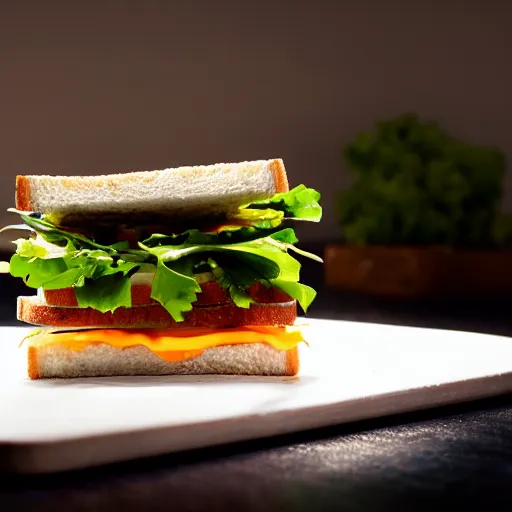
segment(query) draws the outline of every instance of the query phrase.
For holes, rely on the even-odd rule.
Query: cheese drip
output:
[[[88,346],[98,344],[106,344],[119,349],[123,349],[142,345],[163,359],[169,362],[177,362],[200,356],[207,349],[220,346],[256,343],[265,343],[278,350],[286,351],[295,348],[299,343],[304,341],[301,331],[296,327],[244,326],[236,328],[214,329],[203,328],[199,329],[186,328],[174,330],[156,329],[101,329],[81,330],[69,332],[44,332],[31,337],[30,341],[31,345],[40,348],[52,345],[60,345],[72,350],[80,351]]]

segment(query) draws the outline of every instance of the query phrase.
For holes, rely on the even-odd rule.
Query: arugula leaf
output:
[[[318,222],[321,220],[322,212],[322,208],[318,202],[322,195],[314,189],[305,187],[307,186],[301,184],[292,189],[287,192],[276,194],[268,199],[253,202],[245,206],[240,209],[243,215],[248,215],[243,212],[247,209],[253,209],[266,210],[271,209],[283,212],[284,217]]]
[[[156,269],[155,276],[153,280],[151,292],[151,298],[159,302],[169,313],[176,322],[184,321],[183,313],[192,310],[192,303],[197,300],[197,293],[201,292],[201,288],[192,276],[192,265],[188,266],[182,262],[172,265],[166,264],[160,259]]]
[[[119,307],[131,307],[131,283],[129,278],[125,276],[123,272],[118,272],[113,274],[108,275],[95,279],[86,279],[82,286],[75,288],[75,292],[79,307],[84,308],[91,307],[104,313],[110,311],[112,312]]]
[[[306,313],[317,294],[316,291],[312,288],[306,285],[296,282],[279,279],[274,279],[270,283],[280,289],[292,298],[298,301],[303,310]]]

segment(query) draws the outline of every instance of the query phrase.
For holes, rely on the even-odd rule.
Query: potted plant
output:
[[[451,136],[436,123],[423,121],[412,113],[377,123],[374,130],[362,133],[344,148],[343,156],[354,176],[350,187],[338,192],[335,197],[336,213],[344,237],[340,243],[327,246],[325,252],[325,279],[328,286],[359,292],[390,296],[417,297],[437,295],[500,294],[512,291],[512,261],[509,243],[512,238],[512,224],[510,216],[499,213],[506,162],[504,154],[497,148],[480,146]]]

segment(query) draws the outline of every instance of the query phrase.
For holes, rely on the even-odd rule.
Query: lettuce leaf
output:
[[[250,295],[241,288],[234,285],[230,285],[228,289],[231,298],[236,306],[242,308],[248,309],[255,302]]]
[[[45,290],[51,290],[60,289],[83,285],[84,273],[83,269],[79,268],[69,268],[62,273],[55,275],[48,280],[40,284]],[[32,285],[37,285],[37,282],[32,282]],[[32,286],[37,288],[40,286]]]
[[[96,249],[109,250],[109,248],[93,241],[77,233],[65,231],[57,227],[48,220],[41,214],[37,212],[23,212],[10,208],[8,211],[19,214],[24,223],[36,232],[47,242],[61,247],[66,246],[68,242],[73,242],[76,247],[80,247],[92,249]],[[16,226],[8,226],[3,229],[16,228]]]
[[[192,310],[192,305],[197,299],[197,293],[201,293],[201,288],[192,276],[192,267],[191,262],[183,262],[175,263],[170,265],[161,260],[159,260],[153,282],[151,293],[151,298],[159,302],[169,313],[176,322],[184,321],[183,313]]]
[[[216,233],[206,232],[202,232],[197,229],[191,229],[176,235],[154,234],[146,240],[142,241],[142,245],[151,248],[159,246],[202,245],[221,245],[253,241],[264,238],[270,237],[283,242],[293,244],[299,242],[292,228],[276,229],[263,229],[252,227],[243,226],[241,227],[231,227]]]
[[[104,313],[109,311],[113,312],[120,307],[131,307],[131,283],[129,278],[122,272],[118,272],[93,279],[86,279],[82,286],[75,288],[75,292],[79,307],[84,308],[90,307],[98,310]]]
[[[182,313],[192,309],[192,305],[201,289],[194,279],[190,278],[195,261],[195,256],[200,254],[202,260],[207,259],[219,284],[228,290],[233,301],[239,307],[248,308],[255,301],[244,291],[248,286],[261,281],[269,281],[282,275],[286,279],[299,279],[300,263],[281,249],[264,240],[260,240],[228,245],[204,245],[158,246],[152,248],[139,244],[158,258],[159,263],[153,284],[152,297],[163,305],[176,321],[183,320]],[[187,276],[172,273],[172,267],[181,262],[189,262],[187,266]],[[178,276],[184,278],[178,283]]]
[[[7,210],[19,214],[22,220],[45,242],[57,247],[75,250],[87,249],[90,250],[101,250],[111,255],[122,251],[125,256],[125,260],[145,262],[148,258],[148,254],[143,251],[129,248],[128,242],[124,241],[115,243],[107,246],[98,243],[78,233],[64,230],[54,225],[43,215],[36,212],[21,212],[15,209],[11,208]],[[11,229],[19,229],[16,225],[4,227],[4,230]],[[42,245],[41,240],[38,245]]]
[[[297,220],[303,220],[315,222],[320,222],[322,215],[322,208],[319,203],[321,196],[319,192],[312,188],[308,188],[304,185],[299,185],[287,192],[276,194],[271,198],[254,202],[241,208],[238,215],[244,218],[251,218],[255,220],[255,215],[254,210],[261,210],[261,215],[260,220],[268,219],[269,211],[275,211],[282,212],[284,218],[291,218]]]
[[[58,252],[46,252],[42,258],[43,252],[39,252],[33,239],[31,245],[19,244],[17,252],[10,259],[10,273],[15,277],[21,277],[27,286],[34,288],[55,289],[67,288],[72,286],[79,287],[84,285],[86,279],[97,279],[103,276],[121,272],[125,276],[132,274],[141,268],[142,264],[122,261],[119,257],[115,259],[102,250],[89,250]],[[26,247],[31,247],[30,251]]]
[[[228,291],[232,300],[239,307],[248,309],[251,304],[255,302],[245,290],[249,286],[256,282],[269,280],[275,273],[275,268],[265,265],[260,268],[244,265],[243,259],[236,256],[220,254],[216,256],[216,260],[209,258],[208,263],[219,285]]]
[[[302,309],[306,312],[317,295],[316,291],[312,288],[306,285],[296,282],[279,279],[274,279],[270,283],[280,289],[294,299],[298,301]]]
[[[279,226],[283,221],[285,216],[283,211],[281,211],[269,208],[265,209],[251,208],[241,208],[234,214],[232,218],[246,225],[262,229],[270,229]]]
[[[12,276],[22,278],[26,285],[33,288],[38,288],[55,278],[65,273],[69,269],[63,258],[43,259],[36,258],[31,259],[15,254],[10,258],[10,272]]]
[[[280,277],[286,280],[299,280],[300,263],[287,253],[286,249],[286,245],[270,237],[263,239],[235,244],[221,245],[193,245],[185,244],[178,246],[159,246],[151,248],[139,243],[141,247],[157,257],[159,262],[168,263],[200,253],[207,253],[207,257],[218,252],[230,254],[242,259],[251,267],[264,265],[268,268],[273,268],[274,277]]]
[[[16,253],[20,256],[26,258],[45,258],[49,253],[48,249],[40,244],[34,243],[33,239],[18,239],[13,242],[17,245]]]

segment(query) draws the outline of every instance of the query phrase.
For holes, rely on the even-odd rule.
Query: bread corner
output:
[[[299,350],[297,346],[287,351],[286,356],[285,365],[285,369],[284,374],[287,376],[294,376],[298,374],[300,369],[300,365]]]
[[[17,210],[24,211],[32,211],[31,202],[31,196],[30,181],[28,177],[23,175],[18,175],[16,178],[15,205]]]
[[[275,159],[270,162],[270,169],[272,173],[275,185],[275,192],[278,193],[289,192],[289,185],[285,168],[284,163],[282,159]]]
[[[37,348],[33,346],[29,346],[27,356],[27,365],[28,375],[29,379],[34,380],[38,380],[40,377],[39,371],[38,360]]]

